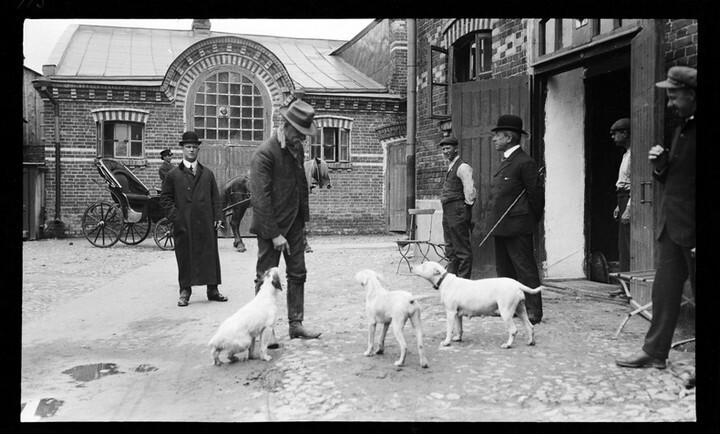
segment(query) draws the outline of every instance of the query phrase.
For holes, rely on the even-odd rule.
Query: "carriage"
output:
[[[82,218],[82,232],[90,243],[98,247],[111,247],[119,241],[129,245],[139,244],[146,239],[152,230],[154,240],[159,247],[165,250],[174,250],[173,228],[172,223],[165,218],[163,210],[159,204],[159,194],[151,195],[150,191],[123,163],[111,158],[97,157],[93,163],[104,181],[103,185],[109,192],[112,200],[102,200],[87,206]],[[94,180],[100,185],[100,181]]]

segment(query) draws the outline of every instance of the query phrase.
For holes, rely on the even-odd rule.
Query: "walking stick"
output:
[[[524,188],[519,195],[515,199],[508,208],[498,220],[494,226],[490,230],[478,246],[478,247],[482,247],[482,246],[500,223],[503,219],[526,191]],[[538,170],[539,177],[543,175],[546,166],[541,166]]]
[[[236,206],[244,203],[251,200],[252,199],[248,198],[235,203],[226,207],[222,209],[222,211],[226,211]]]

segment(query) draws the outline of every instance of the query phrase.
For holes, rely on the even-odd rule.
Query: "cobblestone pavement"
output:
[[[419,367],[414,337],[408,323],[405,333],[410,351],[404,367],[393,366],[399,350],[392,334],[387,335],[385,356],[364,357],[366,333],[363,290],[353,278],[355,272],[367,267],[382,273],[386,288],[407,290],[416,294],[437,294],[427,282],[404,271],[395,275],[398,256],[391,236],[311,237],[314,252],[308,255],[305,325],[324,331],[320,340],[288,340],[286,320],[279,320],[276,329],[281,348],[271,352],[271,362],[253,360],[214,367],[205,344],[221,321],[249,300],[256,252],[255,240],[248,240],[248,253],[233,252],[231,239],[220,240],[223,281],[221,291],[230,297],[230,303],[208,303],[197,289],[188,308],[177,308],[176,271],[173,252],[159,250],[151,240],[136,246],[93,247],[83,239],[48,240],[23,243],[23,353],[22,404],[50,397],[65,403],[49,420],[346,421],[574,421],[623,422],[650,421],[695,421],[695,390],[684,388],[682,376],[694,366],[694,346],[671,351],[668,370],[639,370],[616,368],[614,358],[638,350],[649,323],[633,317],[617,340],[612,337],[630,307],[555,290],[543,293],[545,319],[535,327],[537,346],[524,346],[525,332],[521,327],[512,349],[500,349],[507,336],[504,324],[496,317],[464,319],[464,341],[440,348],[445,331],[445,315],[437,297],[422,301],[424,345],[430,368]],[[116,362],[125,375],[108,376],[77,386],[61,370],[92,362]],[[116,298],[110,292],[122,287],[128,291]],[[284,299],[278,301],[282,319],[286,310]]]

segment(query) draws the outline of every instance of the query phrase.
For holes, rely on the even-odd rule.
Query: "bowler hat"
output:
[[[629,118],[621,118],[612,124],[610,131],[611,132],[624,130],[625,131],[629,131],[630,129],[631,122]]]
[[[167,156],[171,156],[173,155],[171,150],[169,149],[165,149],[160,152],[161,157],[163,158]]]
[[[442,146],[446,145],[457,146],[458,142],[456,138],[452,136],[448,136],[444,138],[439,142],[438,146]]]
[[[514,131],[527,135],[529,134],[523,130],[523,122],[521,118],[517,116],[513,115],[501,115],[498,120],[497,126],[490,131],[494,131],[507,130]]]
[[[178,143],[182,146],[188,143],[194,143],[198,145],[202,143],[199,139],[198,135],[193,131],[185,131],[182,136],[182,140]]]
[[[317,129],[313,119],[315,115],[315,111],[311,105],[301,100],[295,100],[287,107],[281,107],[279,110],[281,116],[300,132],[306,135],[316,135]]]
[[[673,89],[680,88],[684,88],[688,87],[694,89],[696,88],[697,70],[694,68],[683,66],[673,66],[668,71],[666,80],[656,83],[656,87]]]

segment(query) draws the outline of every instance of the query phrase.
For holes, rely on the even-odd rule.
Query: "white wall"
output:
[[[546,261],[542,266],[545,278],[578,278],[585,277],[583,266],[585,251],[584,220],[585,192],[584,127],[584,87],[580,68],[551,77],[548,81],[548,91],[545,110],[546,114],[545,152],[546,172],[545,197],[546,201],[544,214]]]

